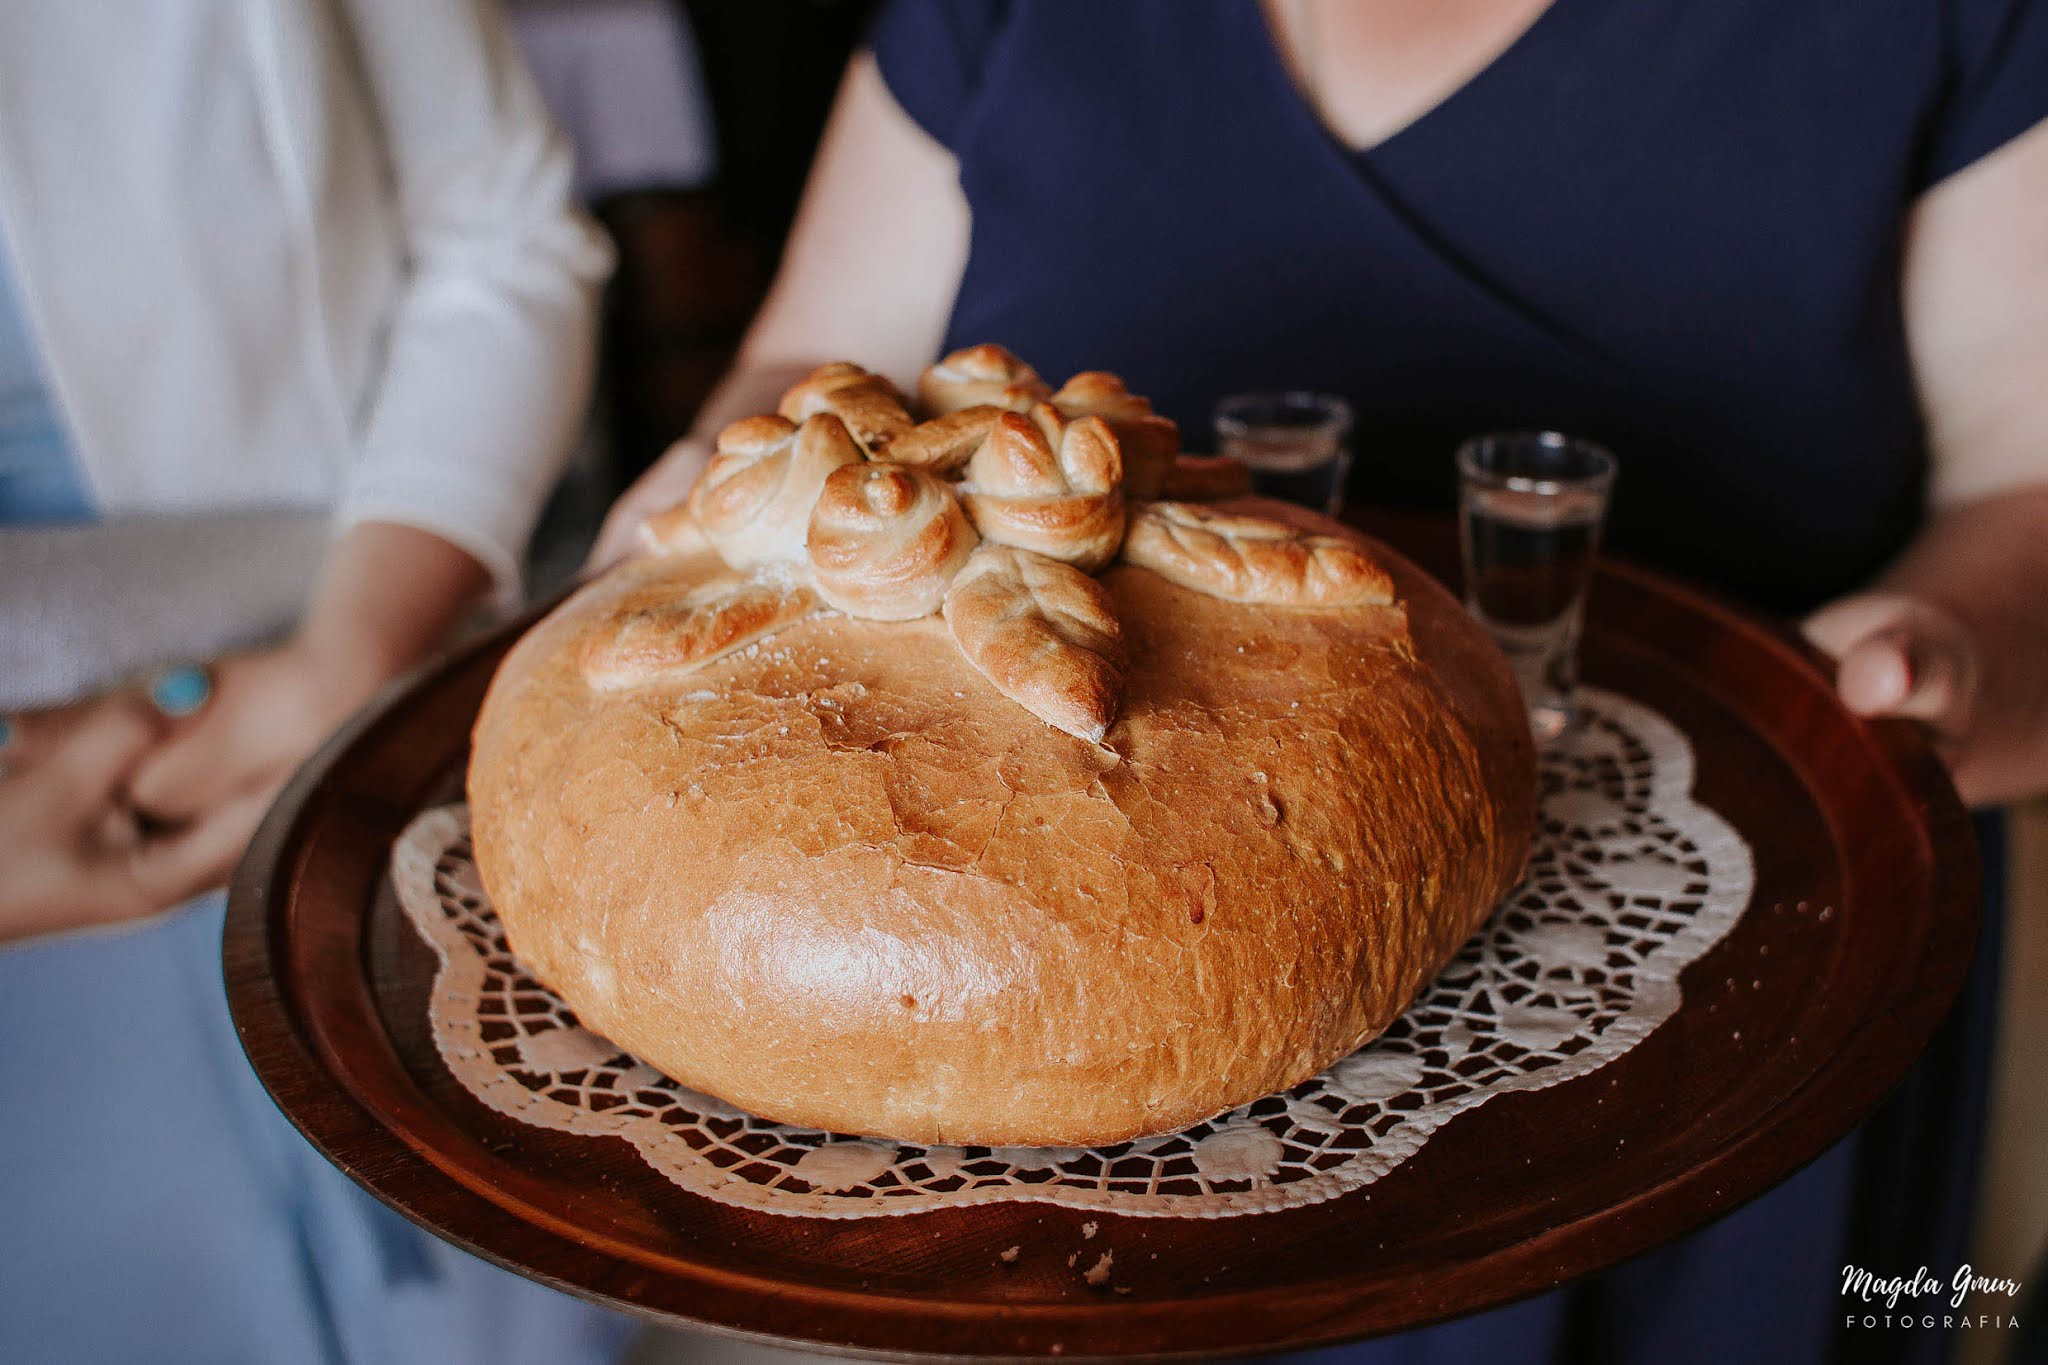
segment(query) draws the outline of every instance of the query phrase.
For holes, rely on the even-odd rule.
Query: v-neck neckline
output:
[[[1363,152],[1349,147],[1330,129],[1295,84],[1259,0],[1241,0],[1240,13],[1249,18],[1251,40],[1264,44],[1249,76],[1255,87],[1262,81],[1285,107],[1278,116],[1303,130],[1304,141],[1330,160],[1334,182],[1372,218],[1390,223],[1477,296],[1483,297],[1552,343],[1605,368],[1620,363],[1602,347],[1510,289],[1444,235],[1404,188],[1399,159],[1415,159],[1455,119],[1469,119],[1478,101],[1497,99],[1518,79],[1526,80],[1532,65],[1575,24],[1583,27],[1595,10],[1591,0],[1553,0],[1549,7],[1488,65],[1404,127]],[[1449,157],[1466,161],[1485,152],[1452,139],[1445,149]],[[1527,82],[1533,90],[1545,83]]]
[[[1261,0],[1242,0],[1241,10],[1250,20],[1252,42],[1263,70],[1297,116],[1354,166],[1369,167],[1400,150],[1462,107],[1490,86],[1497,85],[1527,63],[1546,41],[1561,12],[1573,7],[1575,0],[1553,0],[1483,66],[1443,96],[1384,137],[1363,148],[1351,146],[1332,128],[1296,81],[1283,50],[1281,34],[1276,31]]]

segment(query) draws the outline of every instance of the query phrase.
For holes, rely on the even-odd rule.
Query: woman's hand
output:
[[[1906,330],[1932,458],[1929,493],[1937,514],[1874,590],[1927,607],[1901,622],[1866,619],[1893,609],[1849,601],[1816,615],[1809,633],[1843,659],[1843,696],[1880,714],[1906,714],[1935,724],[1962,796],[1977,805],[2048,792],[2048,470],[2048,403],[2040,380],[2048,363],[2048,124],[2042,124],[1941,182],[1921,197],[1906,225],[1902,292]],[[1865,640],[1895,626],[1903,628],[1905,648]]]
[[[127,690],[75,706],[17,717],[0,779],[0,940],[135,919],[170,908],[225,882],[279,786],[307,755],[386,682],[424,657],[482,591],[487,576],[475,558],[432,535],[409,527],[375,522],[354,526],[335,544],[300,630],[283,646],[220,660],[211,668],[211,693],[191,715],[168,718],[138,690]]]
[[[138,765],[128,786],[128,799],[150,828],[172,830],[215,853],[208,885],[223,883],[279,786],[338,725],[393,678],[425,657],[484,590],[487,575],[474,557],[426,532],[402,525],[366,522],[349,529],[330,552],[310,606],[295,636],[283,646],[221,660],[214,668],[212,694],[202,709],[172,723],[165,740]]]
[[[609,511],[585,566],[592,572],[600,571],[631,555],[636,550],[639,528],[649,518],[682,502],[707,464],[711,453],[710,443],[696,438],[685,438],[676,442],[622,494]]]
[[[220,857],[214,830],[148,840],[123,800],[124,785],[141,758],[159,741],[165,721],[139,695],[121,693],[68,707],[12,717],[17,733],[8,746],[0,782],[0,943],[63,930],[120,923],[184,901],[210,884]]]
[[[212,696],[195,714],[169,723],[165,738],[136,767],[125,796],[154,838],[176,837],[214,851],[200,889],[224,883],[272,799],[287,777],[336,727],[374,694],[385,680],[385,672],[352,652],[331,653],[302,636],[280,647],[220,660],[212,668]]]
[[[1981,676],[1979,647],[1962,623],[1938,606],[1899,594],[1867,593],[1841,599],[1811,616],[1803,625],[1807,638],[1837,660],[1837,689],[1845,704],[1858,715],[1895,717],[1920,721],[1931,729],[1937,746],[1954,767],[1967,749]]]
[[[344,720],[388,682],[433,650],[486,586],[486,574],[475,558],[427,532],[400,525],[370,522],[354,526],[335,544],[298,633],[283,646],[224,659],[213,667],[211,695],[196,713],[168,722],[161,741],[136,764],[124,790],[151,843],[176,842],[186,850],[196,884],[186,894],[224,883],[277,790],[293,770]]]
[[[2048,490],[2024,489],[1952,509],[1934,520],[1873,591],[1844,598],[1815,613],[1803,626],[1809,639],[1837,660],[1837,687],[1846,705],[1861,715],[1909,718],[1927,725],[1967,804],[1993,804],[2048,792],[2048,578]]]

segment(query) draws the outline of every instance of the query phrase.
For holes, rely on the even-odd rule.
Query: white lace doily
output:
[[[1300,1086],[1173,1134],[1095,1150],[928,1147],[851,1138],[764,1121],[678,1085],[577,1024],[572,1013],[513,960],[476,876],[463,806],[430,809],[412,823],[395,850],[393,876],[404,909],[441,958],[430,1013],[439,1053],[462,1086],[491,1108],[539,1127],[627,1138],[650,1164],[688,1191],[768,1213],[832,1217],[903,1213],[1000,1200],[1036,1200],[1135,1215],[1217,1217],[1310,1204],[1359,1188],[1394,1168],[1454,1116],[1504,1092],[1539,1089],[1591,1072],[1627,1051],[1678,1009],[1680,971],[1725,934],[1749,900],[1754,875],[1749,850],[1726,822],[1691,800],[1692,750],[1677,730],[1649,709],[1611,693],[1582,691],[1583,724],[1542,759],[1542,798],[1533,858],[1525,881],[1397,1024],[1377,1041]]]

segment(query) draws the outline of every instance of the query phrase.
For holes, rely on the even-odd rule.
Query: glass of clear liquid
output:
[[[1509,660],[1527,705],[1532,731],[1541,744],[1557,739],[1573,724],[1580,633],[1584,604],[1617,465],[1613,456],[1599,446],[1555,432],[1493,432],[1465,442],[1456,455],[1460,487],[1460,525],[1468,610],[1485,626]]]
[[[1217,454],[1238,458],[1250,468],[1254,493],[1303,505],[1333,516],[1340,512],[1350,463],[1349,439],[1353,422],[1351,406],[1338,396],[1301,391],[1237,394],[1224,399],[1215,409],[1214,426]]]

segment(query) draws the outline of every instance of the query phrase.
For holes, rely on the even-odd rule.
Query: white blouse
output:
[[[571,202],[572,161],[490,0],[181,0],[173,4],[0,4],[0,226],[13,251],[20,299],[99,512],[110,517],[286,507],[334,507],[342,526],[371,518],[419,526],[469,550],[509,586],[534,517],[563,464],[589,395],[598,291],[611,265],[608,244]]]

